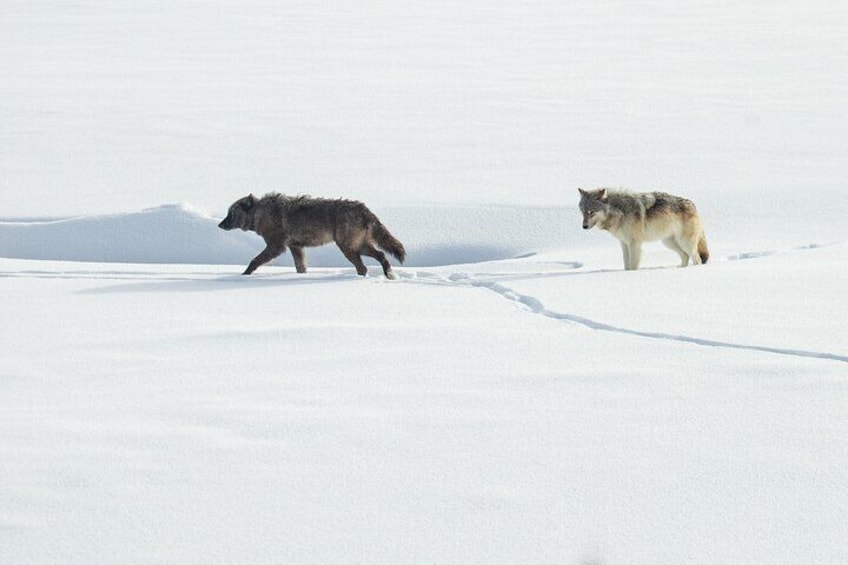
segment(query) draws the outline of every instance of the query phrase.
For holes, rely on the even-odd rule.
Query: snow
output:
[[[263,240],[253,232],[224,232],[216,227],[221,220],[186,204],[160,206],[136,212],[52,219],[0,220],[0,255],[11,258],[108,262],[210,264],[245,264],[265,246]],[[580,227],[566,222],[565,217],[574,217],[574,209],[549,207],[461,206],[430,206],[373,208],[393,233],[407,245],[410,266],[425,266],[505,259],[558,246],[567,233]],[[315,267],[351,265],[334,245],[308,250],[309,263]],[[293,264],[289,255],[278,259],[277,264]]]
[[[4,3],[0,16],[0,184],[4,197],[0,227],[0,563],[416,562],[463,563],[843,563],[848,561],[848,393],[846,179],[848,54],[842,44],[848,8],[827,2],[745,5],[705,2],[481,3],[249,2]],[[221,231],[215,226],[230,203],[245,194],[272,191],[363,199],[405,245],[410,259],[387,281],[373,261],[362,279],[332,245],[309,250],[309,273],[296,275],[288,254],[247,278],[238,274],[263,245],[255,234]],[[694,199],[703,217],[712,258],[706,266],[679,269],[677,256],[657,243],[646,244],[643,270],[624,272],[618,243],[606,233],[581,230],[576,188],[602,185],[674,192]]]

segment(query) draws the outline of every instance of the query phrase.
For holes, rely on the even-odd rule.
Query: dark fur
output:
[[[358,274],[364,276],[367,271],[360,255],[373,256],[381,265],[387,278],[394,278],[391,266],[381,249],[390,253],[402,263],[405,259],[405,251],[401,242],[394,238],[377,217],[362,202],[340,199],[328,199],[299,196],[292,197],[272,192],[258,199],[252,194],[238,200],[232,204],[225,219],[220,222],[219,227],[226,230],[239,229],[256,232],[266,241],[266,248],[250,262],[243,274],[247,275],[283,253],[287,247],[291,250],[297,272],[306,273],[305,247],[319,246],[334,240],[348,260],[355,266]]]

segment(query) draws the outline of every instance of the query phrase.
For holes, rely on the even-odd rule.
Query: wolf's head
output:
[[[231,205],[225,218],[219,223],[218,227],[225,230],[240,229],[247,231],[251,229],[253,223],[251,220],[252,213],[256,205],[257,199],[251,194],[238,200]]]
[[[587,191],[579,187],[580,198],[579,207],[583,217],[583,229],[591,229],[600,221],[604,220],[608,212],[608,199],[607,190],[603,188],[592,191]]]

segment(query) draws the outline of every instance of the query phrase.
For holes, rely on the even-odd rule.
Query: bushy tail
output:
[[[371,227],[371,232],[377,244],[380,248],[394,256],[401,264],[405,261],[406,253],[403,244],[393,236],[381,222],[377,219]]]
[[[701,260],[701,264],[706,264],[709,259],[709,252],[706,241],[705,236],[702,231],[699,239],[697,251]]]

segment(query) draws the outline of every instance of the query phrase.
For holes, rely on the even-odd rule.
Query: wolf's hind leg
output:
[[[369,243],[366,242],[362,247],[360,251],[363,255],[369,256],[377,260],[381,265],[385,275],[387,278],[392,279],[396,278],[392,270],[392,268],[384,253]]]
[[[363,276],[367,275],[367,269],[362,260],[358,252],[347,249],[345,247],[339,246],[339,247],[344,255],[355,267],[358,275]]]
[[[674,237],[669,237],[662,240],[662,243],[668,248],[676,252],[679,256],[681,260],[680,267],[686,267],[689,262],[689,256],[686,251],[683,250],[677,242]]]
[[[688,255],[693,265],[700,265],[702,262],[698,250],[698,238],[692,239],[677,238],[676,242]]]

